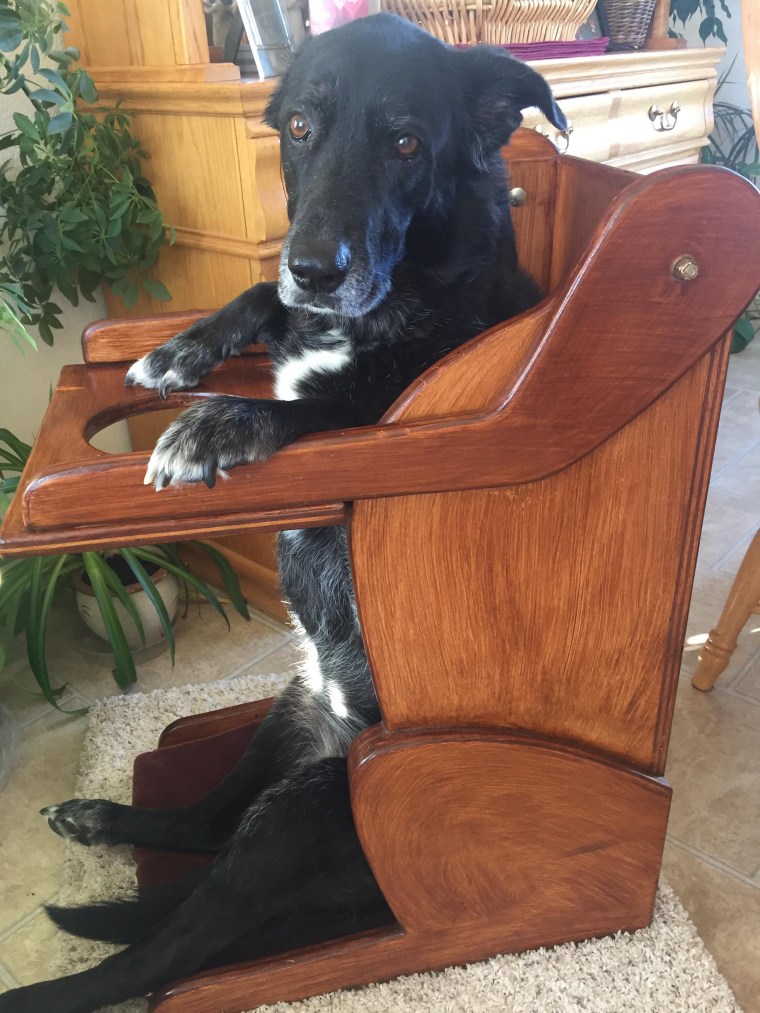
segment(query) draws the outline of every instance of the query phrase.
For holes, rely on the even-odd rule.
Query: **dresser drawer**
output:
[[[562,99],[559,104],[566,116],[571,130],[565,137],[536,110],[528,110],[524,116],[523,126],[535,128],[554,142],[560,151],[601,163],[609,159],[612,134],[610,126],[613,114],[614,92],[605,92],[585,96]]]
[[[711,128],[711,100],[714,83],[707,80],[700,80],[627,90],[613,94],[613,131],[609,157],[613,158],[635,152],[675,145],[687,140],[706,138]]]

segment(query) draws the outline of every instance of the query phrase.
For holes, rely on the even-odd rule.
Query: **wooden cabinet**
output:
[[[276,278],[280,244],[288,227],[276,135],[260,122],[274,82],[241,81],[236,66],[210,63],[200,0],[69,0],[72,43],[78,46],[104,100],[120,100],[134,115],[134,130],[151,156],[145,166],[166,219],[176,227],[176,245],[163,249],[154,273],[172,291],[172,302],[160,303],[143,293],[131,312],[106,291],[110,316],[145,315],[185,309],[217,308],[257,281]],[[620,54],[584,59],[546,61],[536,65],[551,83],[573,128],[568,138],[555,139],[572,154],[640,171],[696,161],[711,129],[717,62],[723,50],[705,49]],[[218,541],[239,573],[250,601],[271,614],[282,616],[271,536],[246,534]],[[135,449],[149,448],[166,424],[166,412],[138,417],[130,424]],[[553,137],[557,132],[531,111],[525,121]],[[680,107],[675,121],[649,116],[653,106],[668,117],[674,102]]]

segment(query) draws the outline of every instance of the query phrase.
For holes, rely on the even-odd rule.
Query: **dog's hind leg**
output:
[[[213,964],[215,955],[229,953],[235,941],[258,930],[263,934],[292,919],[294,943],[309,933],[303,919],[311,920],[318,909],[359,912],[345,923],[347,931],[362,923],[361,911],[370,911],[376,920],[381,896],[362,853],[351,815],[346,760],[332,757],[314,764],[271,787],[244,814],[237,832],[217,857],[205,878],[186,901],[135,943],[89,970],[55,981],[44,982],[0,995],[0,1013],[40,1013],[43,1009],[63,1013],[88,1013],[105,1005],[146,994],[179,977],[185,977]],[[339,919],[332,921],[332,928],[341,928]]]
[[[297,678],[285,689],[253,736],[245,753],[237,765],[217,786],[194,805],[178,810],[159,810],[123,805],[100,799],[90,800],[75,799],[45,808],[41,811],[54,831],[61,836],[85,845],[100,844],[114,845],[124,843],[171,850],[219,851],[234,831],[243,812],[262,791],[295,769],[322,755],[315,747],[315,725],[322,716],[311,708],[311,694]]]

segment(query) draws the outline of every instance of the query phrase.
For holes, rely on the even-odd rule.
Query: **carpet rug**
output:
[[[410,975],[393,981],[304,1000],[259,1007],[260,1013],[579,1013],[742,1013],[737,1003],[672,889],[661,879],[652,926],[636,932],[496,958],[435,973]],[[284,685],[284,676],[246,676],[211,684],[114,697],[98,704],[91,712],[81,760],[76,797],[108,798],[125,803],[130,802],[132,763],[137,754],[154,748],[165,725],[181,717],[273,695]],[[67,851],[58,903],[70,904],[110,898],[135,887],[130,848],[83,848],[63,841]],[[112,947],[59,934],[51,970],[56,975],[81,970],[114,951]],[[148,1005],[139,999],[110,1009],[123,1013],[144,1013]]]

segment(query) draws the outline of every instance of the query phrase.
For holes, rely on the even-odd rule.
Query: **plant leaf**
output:
[[[121,548],[120,553],[127,562],[137,580],[151,601],[157,613],[168,642],[173,665],[175,661],[175,639],[170,617],[159,591],[140,561],[129,548]]]
[[[102,572],[106,582],[115,595],[133,620],[143,643],[145,646],[146,640],[143,622],[129,594],[113,570],[109,565],[106,559],[103,559],[103,563]]]
[[[172,298],[170,293],[166,287],[159,281],[146,277],[143,281],[144,288],[148,291],[151,296],[160,301],[168,301]]]
[[[162,566],[196,589],[215,609],[224,619],[229,629],[230,624],[225,611],[219,600],[206,582],[194,575],[184,566],[179,566],[164,555],[160,555],[147,549],[140,547],[133,550],[138,557]]]
[[[134,662],[123,628],[115,611],[102,571],[105,561],[97,552],[83,552],[82,558],[100,609],[113,652],[116,665],[114,676],[117,683],[122,689],[126,689],[136,681],[136,674]]]
[[[250,619],[246,601],[242,594],[238,578],[230,563],[223,554],[213,547],[202,541],[193,541],[189,543],[201,550],[209,556],[215,564],[220,574],[224,585],[237,612],[245,619]]]
[[[36,680],[48,702],[53,706],[60,710],[52,687],[46,661],[46,643],[47,621],[52,593],[48,594],[52,585],[54,590],[54,581],[49,581],[46,593],[42,589],[45,557],[35,557],[32,562],[31,582],[29,590],[29,612],[26,631],[28,660]],[[61,557],[56,564],[55,581],[56,581],[66,557]]]

